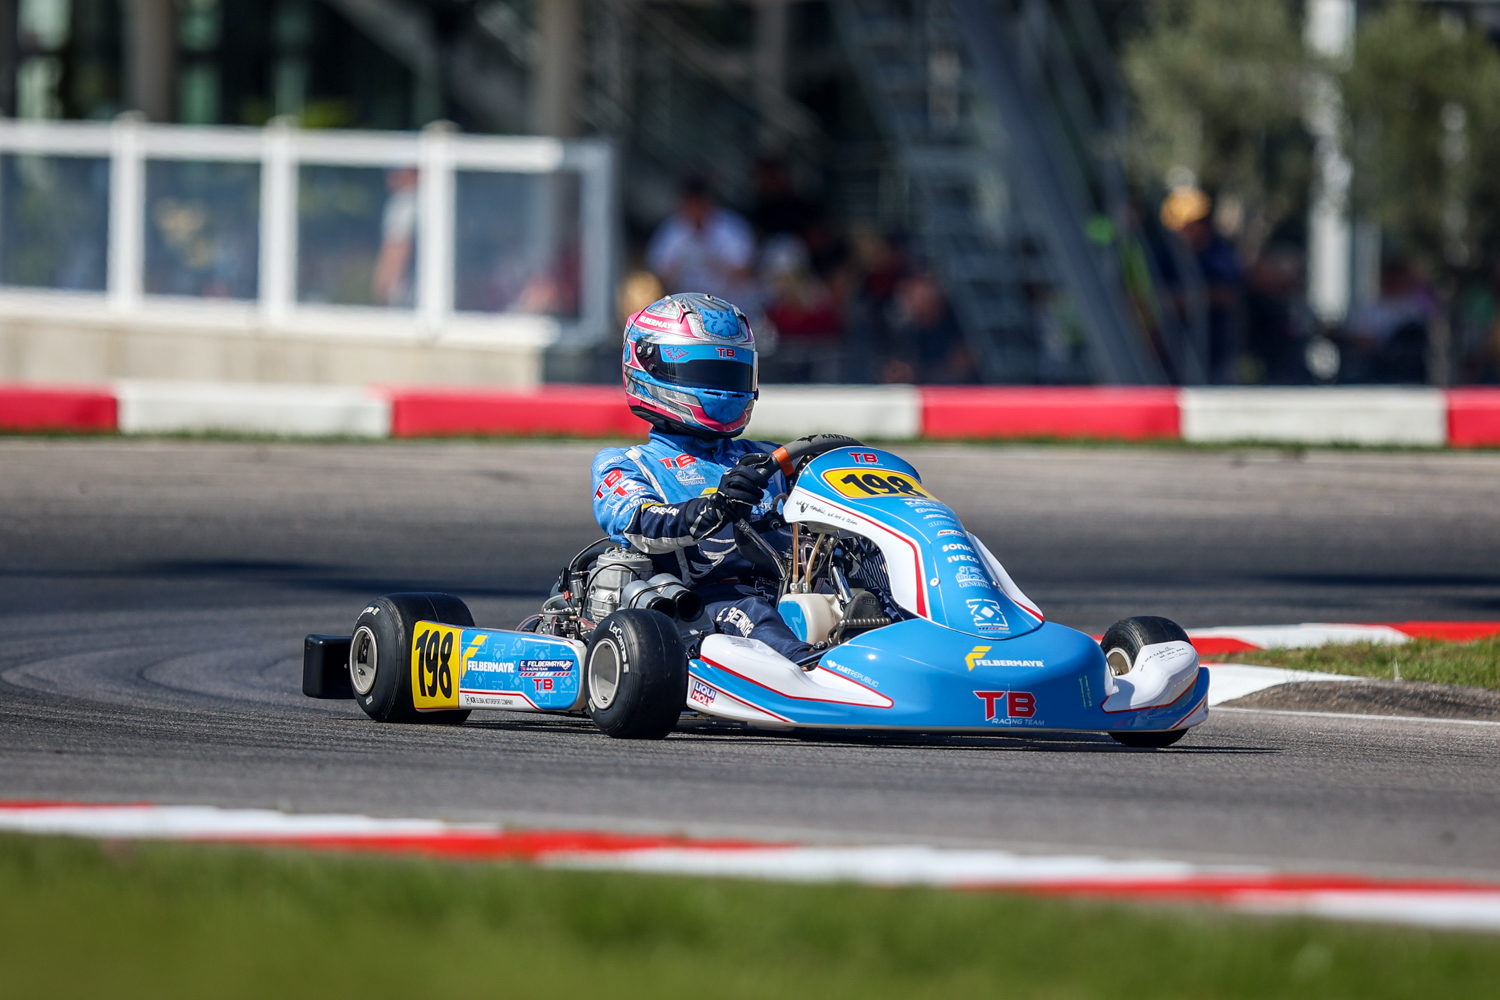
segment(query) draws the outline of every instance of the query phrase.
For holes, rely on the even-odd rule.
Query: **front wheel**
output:
[[[366,607],[356,621],[351,643],[349,662],[350,678],[356,702],[371,718],[381,722],[460,724],[469,716],[468,709],[419,712],[414,708],[411,685],[412,639],[416,622],[424,621],[471,628],[475,622],[465,604],[457,597],[440,593],[397,593],[379,598]]]
[[[1174,744],[1183,738],[1188,733],[1185,729],[1162,731],[1129,731],[1111,732],[1110,735],[1118,742],[1128,747],[1143,748],[1164,748]]]
[[[612,737],[628,739],[664,739],[675,727],[686,702],[687,674],[687,653],[674,622],[659,612],[640,609],[625,609],[608,616],[595,630],[586,660],[584,675],[589,715],[599,728]]]
[[[1100,641],[1110,671],[1117,676],[1125,674],[1134,668],[1137,656],[1145,646],[1174,641],[1190,642],[1187,633],[1176,623],[1163,617],[1141,616],[1118,621],[1108,629]],[[1126,746],[1140,748],[1163,748],[1176,743],[1186,735],[1187,729],[1158,731],[1122,731],[1109,733],[1116,741]]]

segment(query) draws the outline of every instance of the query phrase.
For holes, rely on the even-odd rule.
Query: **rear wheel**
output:
[[[439,593],[399,593],[379,598],[366,607],[355,623],[349,658],[350,679],[356,702],[375,721],[435,724],[460,724],[469,716],[469,710],[418,712],[413,705],[411,686],[411,644],[415,623],[425,621],[471,628],[475,622],[465,604],[455,596]]]
[[[659,612],[629,608],[608,616],[594,631],[584,670],[589,714],[597,726],[611,737],[631,739],[663,739],[674,729],[685,706],[687,682],[687,653],[674,622]]]
[[[1174,641],[1190,641],[1186,633],[1177,623],[1163,617],[1141,616],[1118,621],[1108,629],[1100,641],[1110,671],[1117,677],[1131,671],[1141,649],[1149,645]],[[1118,742],[1127,746],[1141,748],[1164,748],[1177,742],[1187,734],[1186,729],[1159,731],[1120,731],[1109,733]]]

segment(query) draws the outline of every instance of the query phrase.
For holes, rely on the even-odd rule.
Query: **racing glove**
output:
[[[770,456],[762,453],[752,453],[744,456],[722,476],[717,491],[706,498],[715,511],[722,514],[724,520],[731,523],[748,517],[754,507],[763,497],[768,484],[776,471],[776,463]]]
[[[776,465],[769,455],[753,454],[746,456],[724,474],[715,492],[680,503],[647,503],[637,507],[623,534],[638,548],[649,553],[673,551],[694,544],[719,532],[725,525],[747,517],[764,496],[766,486],[775,474]]]

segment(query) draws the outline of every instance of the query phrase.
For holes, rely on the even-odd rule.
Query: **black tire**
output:
[[[1176,743],[1186,735],[1187,729],[1164,731],[1145,731],[1133,732],[1129,731],[1111,732],[1112,738],[1125,746],[1137,748],[1164,748]]]
[[[1118,621],[1108,629],[1099,642],[1105,654],[1109,669],[1118,675],[1132,668],[1141,649],[1149,645],[1173,641],[1190,641],[1185,631],[1176,623],[1166,618],[1151,616],[1139,616]],[[1160,731],[1122,731],[1109,733],[1118,742],[1127,746],[1141,748],[1164,748],[1177,742],[1186,735],[1187,729]]]
[[[381,722],[460,725],[469,716],[469,710],[418,712],[413,705],[410,668],[413,627],[419,620],[471,628],[475,623],[466,605],[457,597],[440,593],[398,593],[384,596],[370,603],[356,620],[349,659],[351,682],[356,702],[371,718]]]
[[[674,622],[660,612],[629,608],[608,616],[595,630],[583,668],[589,715],[599,728],[612,737],[626,739],[663,739],[673,731],[686,704],[687,676],[687,652]]]

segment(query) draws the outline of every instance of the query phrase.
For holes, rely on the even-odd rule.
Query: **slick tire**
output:
[[[413,705],[411,682],[412,639],[416,622],[424,621],[472,628],[474,622],[466,605],[457,597],[440,593],[398,593],[384,596],[370,603],[355,621],[349,660],[351,684],[356,701],[368,716],[380,722],[460,725],[468,716],[469,710],[418,712]]]
[[[597,726],[612,738],[662,740],[673,731],[685,706],[687,683],[687,653],[674,622],[663,614],[652,610],[626,609],[606,617],[593,634],[584,670],[589,715]]]
[[[1189,641],[1187,634],[1179,625],[1169,619],[1151,616],[1126,618],[1111,626],[1100,640],[1110,670],[1117,675],[1128,672],[1134,666],[1137,655],[1144,646],[1173,641]],[[1123,731],[1109,733],[1116,741],[1126,746],[1140,748],[1164,748],[1177,742],[1186,735],[1187,729],[1160,731]]]

